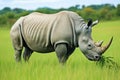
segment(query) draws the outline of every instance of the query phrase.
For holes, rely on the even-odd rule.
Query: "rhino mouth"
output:
[[[101,57],[100,55],[94,55],[94,56],[89,54],[85,56],[87,57],[87,59],[91,61],[98,61],[102,58]]]
[[[97,59],[94,59],[88,58],[88,60],[93,61],[98,61],[102,58]]]

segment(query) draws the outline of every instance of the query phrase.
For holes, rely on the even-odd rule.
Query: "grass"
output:
[[[113,57],[108,57],[102,56],[100,60],[98,61],[96,61],[96,65],[100,66],[101,68],[105,67],[111,69],[116,69],[116,70],[120,69],[120,65],[117,64],[113,59]]]
[[[92,62],[86,59],[85,57],[78,48],[75,51],[70,57],[68,60],[66,65],[65,66],[61,66],[58,62],[57,58],[55,53],[45,54],[41,54],[34,52],[31,57],[29,63],[25,63],[23,60],[22,63],[16,63],[14,59],[14,53],[11,42],[9,34],[10,29],[1,27],[0,30],[0,80],[120,80],[120,71],[118,68],[117,70],[109,68],[104,67],[102,68],[96,65],[95,62]],[[112,35],[114,37],[113,42],[109,49],[107,50],[103,56],[109,57],[109,56],[113,57],[115,62],[119,65],[120,63],[120,50],[119,52],[120,44],[120,36],[119,38],[120,32],[120,21],[110,21],[106,22],[102,22],[95,26],[93,29],[92,35],[94,40],[97,41],[101,40],[102,39],[104,40],[104,44],[103,45],[107,44]],[[113,58],[109,58],[110,60]],[[104,57],[103,59],[105,59]]]

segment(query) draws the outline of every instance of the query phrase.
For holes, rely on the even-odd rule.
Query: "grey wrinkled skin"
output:
[[[105,50],[104,46],[102,49],[101,44],[103,43],[95,43],[92,39],[91,35],[92,29],[92,27],[98,23],[98,20],[97,20],[93,22],[90,19],[88,23],[87,23],[84,21],[82,17],[75,13],[70,11],[61,11],[61,12],[54,14],[44,14],[35,12],[30,14],[26,16],[24,16],[18,19],[11,29],[10,34],[12,41],[13,46],[15,51],[15,57],[16,61],[21,61],[21,54],[24,46],[25,48],[23,56],[23,57],[25,61],[28,61],[31,55],[34,51],[36,52],[43,53],[47,53],[55,51],[60,63],[65,63],[71,54],[72,54],[76,47],[79,47],[80,49],[83,53],[89,60],[96,61],[100,59],[100,57]],[[111,42],[109,45],[110,46]],[[107,47],[106,50],[108,47],[107,45]],[[103,49],[104,51],[102,51]],[[111,41],[112,43],[112,40]]]

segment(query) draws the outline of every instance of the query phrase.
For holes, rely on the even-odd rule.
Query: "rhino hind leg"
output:
[[[76,48],[71,48],[67,46],[69,45],[65,44],[61,44],[63,43],[59,44],[58,44],[55,49],[55,51],[57,55],[58,59],[60,63],[65,64],[67,60],[74,50]]]
[[[21,56],[23,47],[18,44],[20,43],[14,43],[16,41],[13,41],[13,46],[14,48],[15,53],[14,57],[15,55],[15,60],[18,62],[22,61],[21,60]]]
[[[12,33],[11,32],[11,37],[13,46],[15,53],[15,55],[14,56],[16,61],[19,62],[21,61],[21,56],[23,47],[21,37],[20,39],[20,35],[16,34],[16,35]]]
[[[28,61],[30,57],[33,52],[30,48],[26,47],[25,48],[23,56],[23,59],[26,61]]]
[[[21,56],[22,50],[15,50],[15,60],[18,62],[22,61],[21,60]]]
[[[21,56],[23,48],[23,46],[21,46],[19,42],[15,41],[13,41],[13,45],[15,53],[14,57],[15,55],[15,60],[18,62],[22,61],[21,60]]]

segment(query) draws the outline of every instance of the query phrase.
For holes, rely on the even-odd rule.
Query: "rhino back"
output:
[[[71,25],[68,14],[65,12],[60,12],[62,13],[53,14],[49,14],[51,15],[45,14],[33,13],[25,17],[24,21],[23,22],[23,28],[22,26],[23,32],[23,36],[28,46],[29,47],[33,50],[39,52],[49,52],[54,51],[54,44],[58,41],[67,41],[71,43],[72,42],[71,38],[72,40],[72,34]]]

